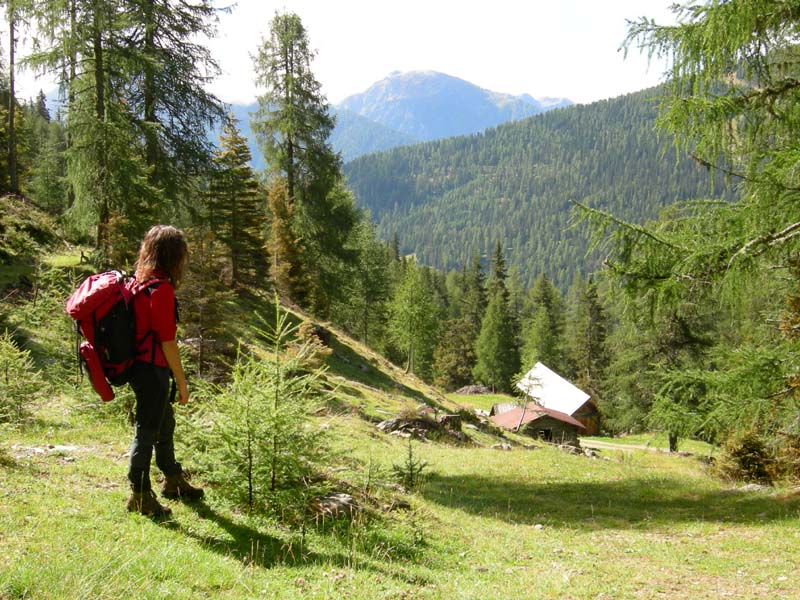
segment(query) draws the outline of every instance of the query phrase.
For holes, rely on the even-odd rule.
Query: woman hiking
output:
[[[133,306],[136,322],[137,357],[130,371],[130,384],[136,399],[134,438],[131,445],[128,477],[130,481],[132,493],[127,503],[127,510],[151,516],[168,516],[172,511],[159,502],[152,490],[149,473],[152,454],[155,448],[156,464],[166,477],[161,494],[167,498],[201,499],[204,494],[203,490],[189,484],[184,476],[181,465],[175,460],[173,440],[175,421],[172,403],[177,385],[178,403],[185,406],[189,399],[189,391],[176,340],[177,316],[175,289],[180,283],[188,262],[188,249],[182,233],[173,226],[156,225],[147,232],[142,242],[137,260],[134,285],[146,288],[134,297]],[[170,373],[175,381],[170,395]]]

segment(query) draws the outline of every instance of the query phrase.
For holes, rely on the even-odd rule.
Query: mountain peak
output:
[[[556,105],[542,103],[527,94],[522,97],[487,90],[457,77],[431,70],[394,71],[361,93],[350,96],[337,105],[337,109],[345,109],[389,128],[423,141],[479,132],[507,121],[525,118],[556,107]]]

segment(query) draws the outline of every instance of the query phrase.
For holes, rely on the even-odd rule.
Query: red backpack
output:
[[[85,339],[78,347],[79,359],[86,368],[92,385],[103,401],[110,401],[115,397],[111,385],[118,386],[128,382],[128,371],[137,356],[136,324],[132,300],[139,294],[166,280],[153,278],[142,284],[120,271],[110,271],[89,276],[66,301],[66,313],[75,320],[78,331]]]

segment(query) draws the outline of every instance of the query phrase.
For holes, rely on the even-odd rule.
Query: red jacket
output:
[[[163,281],[137,294],[134,299],[133,305],[136,322],[136,334],[138,355],[136,360],[150,362],[158,366],[169,367],[162,349],[161,343],[175,340],[177,328],[177,317],[174,287],[163,272],[156,271],[151,278]],[[138,281],[133,285],[139,285]]]

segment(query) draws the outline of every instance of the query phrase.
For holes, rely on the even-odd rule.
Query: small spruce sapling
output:
[[[223,492],[255,511],[269,510],[279,514],[302,514],[306,500],[321,492],[319,475],[330,453],[322,430],[311,421],[310,416],[323,400],[322,382],[323,368],[311,369],[303,360],[309,355],[307,350],[286,352],[287,346],[296,339],[297,327],[289,323],[287,314],[277,304],[275,326],[272,332],[263,333],[269,344],[270,358],[263,359],[253,356],[241,356],[234,368],[230,383],[219,392],[211,443],[219,453],[217,469]]]
[[[401,483],[406,490],[412,491],[417,488],[421,481],[422,472],[427,468],[428,463],[415,457],[411,439],[409,439],[405,459],[403,463],[399,465],[393,463],[392,470],[399,483]]]

